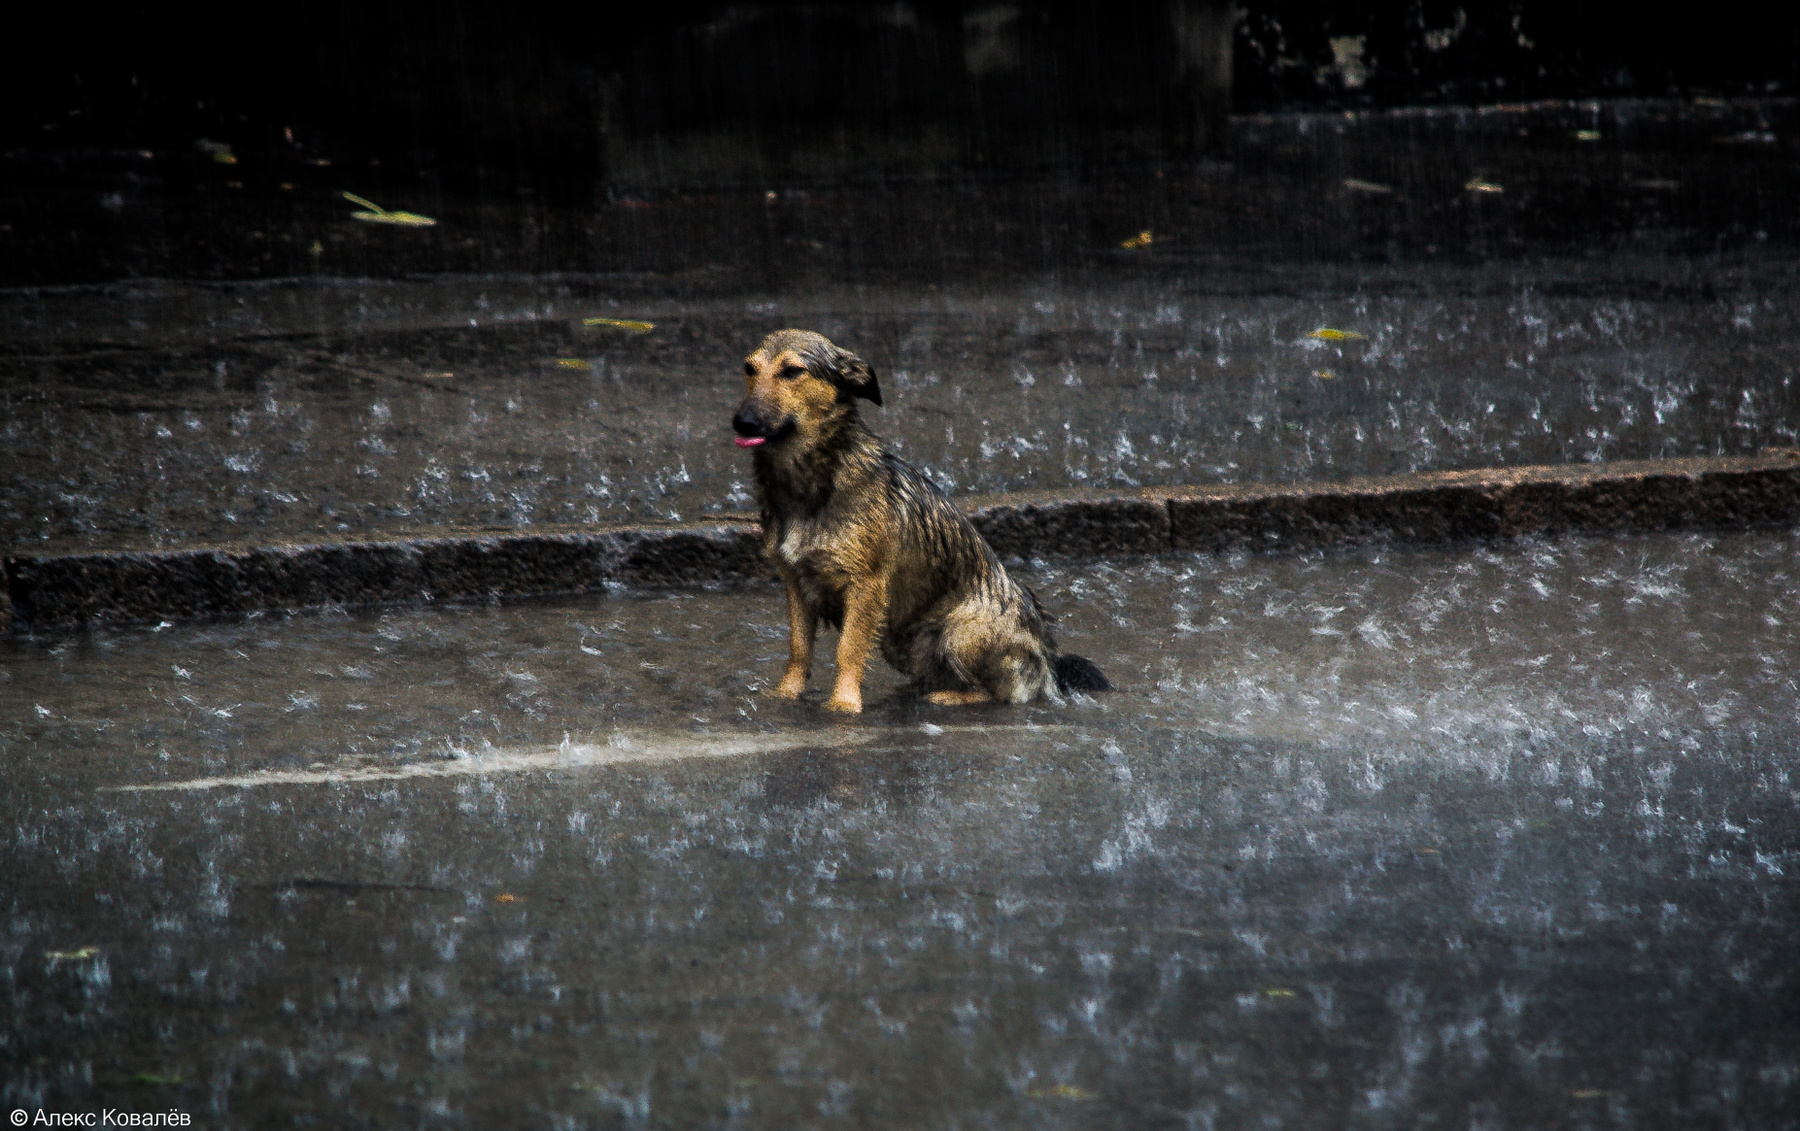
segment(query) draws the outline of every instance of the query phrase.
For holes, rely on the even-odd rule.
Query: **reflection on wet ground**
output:
[[[869,713],[848,723],[758,697],[785,650],[778,592],[763,588],[349,617],[331,614],[0,643],[0,868],[8,887],[0,957],[8,1006],[6,1106],[180,1108],[215,1121],[597,1126],[1004,1126],[1773,1125],[1800,1100],[1800,1037],[1792,1027],[1800,828],[1792,766],[1800,715],[1793,669],[1800,543],[1791,532],[1522,543],[1502,550],[1371,551],[1319,557],[1034,563],[1030,572],[1071,646],[1097,659],[1122,690],[1058,707],[942,710],[905,697],[891,672],[873,678]]]
[[[741,391],[735,362],[772,328],[810,326],[863,353],[879,370],[888,405],[870,418],[900,451],[956,494],[1072,486],[1142,486],[1341,478],[1401,471],[1754,451],[1795,442],[1800,420],[1789,378],[1800,360],[1800,328],[1784,286],[1709,297],[1630,298],[1603,280],[1577,296],[1556,296],[1519,281],[1440,272],[1445,293],[1381,293],[1380,287],[1299,297],[1203,294],[1180,276],[1071,287],[1048,281],[964,290],[831,288],[794,296],[620,301],[603,280],[360,283],[218,291],[164,282],[110,295],[14,296],[0,302],[9,349],[0,359],[6,445],[0,542],[31,552],[387,535],[407,530],[705,517],[754,510],[746,462],[724,426]],[[649,335],[581,324],[589,315],[653,320]]]

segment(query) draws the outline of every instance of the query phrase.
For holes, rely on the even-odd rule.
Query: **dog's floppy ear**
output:
[[[881,393],[874,368],[855,354],[839,350],[840,373],[843,381],[849,388],[853,396],[867,399],[879,407],[882,403]]]
[[[856,355],[839,347],[833,346],[828,363],[831,381],[854,397],[861,397],[881,406],[882,400],[876,374],[872,366]]]

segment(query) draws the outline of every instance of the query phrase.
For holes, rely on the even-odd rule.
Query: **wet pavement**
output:
[[[905,697],[883,669],[856,721],[760,698],[784,651],[779,591],[765,587],[357,616],[327,614],[0,642],[0,873],[8,877],[0,965],[10,1022],[0,1043],[8,1108],[184,1110],[197,1125],[468,1126],[1783,1126],[1800,1103],[1800,1038],[1793,964],[1800,826],[1792,769],[1800,706],[1792,669],[1800,538],[1764,532],[1519,542],[1506,547],[1034,563],[1029,571],[1071,647],[1098,660],[1121,690],[1057,707],[939,710]]]
[[[747,464],[725,425],[742,389],[736,362],[768,331],[790,324],[819,330],[868,358],[880,374],[887,407],[867,411],[873,425],[952,493],[1334,479],[1408,471],[1754,452],[1800,440],[1800,405],[1790,379],[1800,367],[1800,329],[1790,286],[1770,278],[1710,297],[1642,298],[1584,264],[1559,264],[1520,279],[1500,269],[1438,272],[1443,289],[1421,295],[1419,273],[1367,272],[1346,291],[1324,270],[1304,277],[1303,295],[1206,294],[1188,277],[1118,278],[1081,287],[1042,281],[962,288],[840,288],[679,299],[597,279],[362,282],[218,289],[163,282],[105,292],[0,298],[9,355],[0,357],[7,452],[0,539],[22,553],[364,537],[442,530],[706,518],[754,511]],[[653,321],[649,334],[582,324],[591,317]],[[1550,276],[1580,284],[1577,294],[1551,293]],[[1359,337],[1320,340],[1321,327]]]
[[[737,396],[736,361],[770,329],[797,324],[827,333],[874,363],[890,400],[876,427],[952,492],[1287,481],[1423,470],[1757,451],[1796,443],[1795,99],[1574,102],[1239,116],[1231,162],[1053,168],[1033,173],[677,187],[594,186],[577,200],[520,181],[465,191],[393,162],[354,169],[290,146],[221,165],[205,152],[9,154],[0,213],[0,502],[0,544],[25,553],[384,536],[462,529],[703,518],[753,509],[743,463],[721,426]],[[343,190],[439,218],[431,229],[354,222]],[[589,317],[654,321],[649,335],[582,323]],[[1309,339],[1321,327],[1362,337]]]
[[[0,639],[0,1077],[9,1109],[183,1111],[199,1126],[1790,1126],[1800,1103],[1796,785],[1795,532],[1763,530],[1329,553],[1030,562],[1068,646],[1099,661],[1121,690],[1057,707],[937,710],[874,673],[859,720],[763,699],[785,650],[780,593],[767,587],[605,592],[560,602],[297,615]],[[363,169],[295,148],[222,165],[203,152],[0,154],[0,546],[19,554],[546,529],[751,511],[747,468],[725,439],[738,359],[770,328],[802,324],[863,353],[882,375],[876,429],[953,493],[1302,481],[1398,472],[1754,452],[1797,439],[1792,99],[1704,99],[1239,117],[1232,162],[818,183],[594,188],[591,200],[495,180],[472,195],[396,161]],[[441,221],[410,230],[350,222],[343,189]],[[653,321],[641,335],[585,318]]]

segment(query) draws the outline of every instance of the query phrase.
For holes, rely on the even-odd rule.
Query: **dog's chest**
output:
[[[842,540],[836,537],[828,526],[817,521],[791,520],[784,524],[768,548],[772,557],[795,572],[811,576],[823,576],[837,572],[836,566],[841,554],[838,543]]]
[[[788,524],[774,548],[776,559],[792,568],[799,568],[809,552],[810,535],[809,524],[794,522]]]
[[[831,523],[814,520],[789,520],[766,545],[766,552],[788,571],[809,595],[828,597],[840,594],[853,577],[867,574],[869,567],[863,548],[854,530],[841,529]]]

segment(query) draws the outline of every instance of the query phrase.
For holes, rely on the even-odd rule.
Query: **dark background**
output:
[[[1230,146],[1218,114],[1283,108],[1392,106],[1555,98],[1791,94],[1800,53],[1800,12],[1770,10],[1752,19],[1743,8],[1658,19],[1630,6],[1526,0],[1510,4],[1254,2],[1238,10],[1212,3],[657,4],[532,7],[469,2],[391,4],[327,0],[201,16],[144,7],[100,16],[73,4],[16,13],[3,86],[0,149],[38,153],[192,146],[202,136],[263,159],[400,160],[454,179],[505,175],[582,193],[588,181],[656,173],[636,148],[714,142],[683,168],[729,180],[749,159],[779,166],[793,147],[867,149],[861,171],[979,168],[1221,153]],[[1331,39],[1364,36],[1362,77],[1335,68]],[[847,159],[838,167],[780,169],[787,176],[856,170]]]
[[[232,9],[225,17],[40,5],[14,16],[0,97],[0,286],[88,283],[139,277],[229,279],[457,272],[735,269],[767,258],[767,243],[841,255],[824,269],[892,263],[901,274],[957,273],[977,261],[1006,269],[1070,269],[1070,250],[1152,228],[1194,251],[1315,260],[1566,253],[1570,245],[1654,227],[1667,247],[1704,250],[1790,239],[1795,150],[1787,135],[1800,52],[1800,13],[1653,18],[1622,6],[1525,0],[1510,4],[1215,2],[606,5],[542,10],[478,3],[324,3]],[[444,220],[442,228],[400,232],[349,224],[345,190]],[[1384,111],[1509,106],[1532,119],[1396,118]],[[1463,189],[1469,177],[1507,177],[1509,196],[1474,206]],[[808,215],[764,224],[764,194],[807,202]],[[1398,189],[1386,200],[1339,198],[1345,177]],[[1306,114],[1367,112],[1325,133]]]

